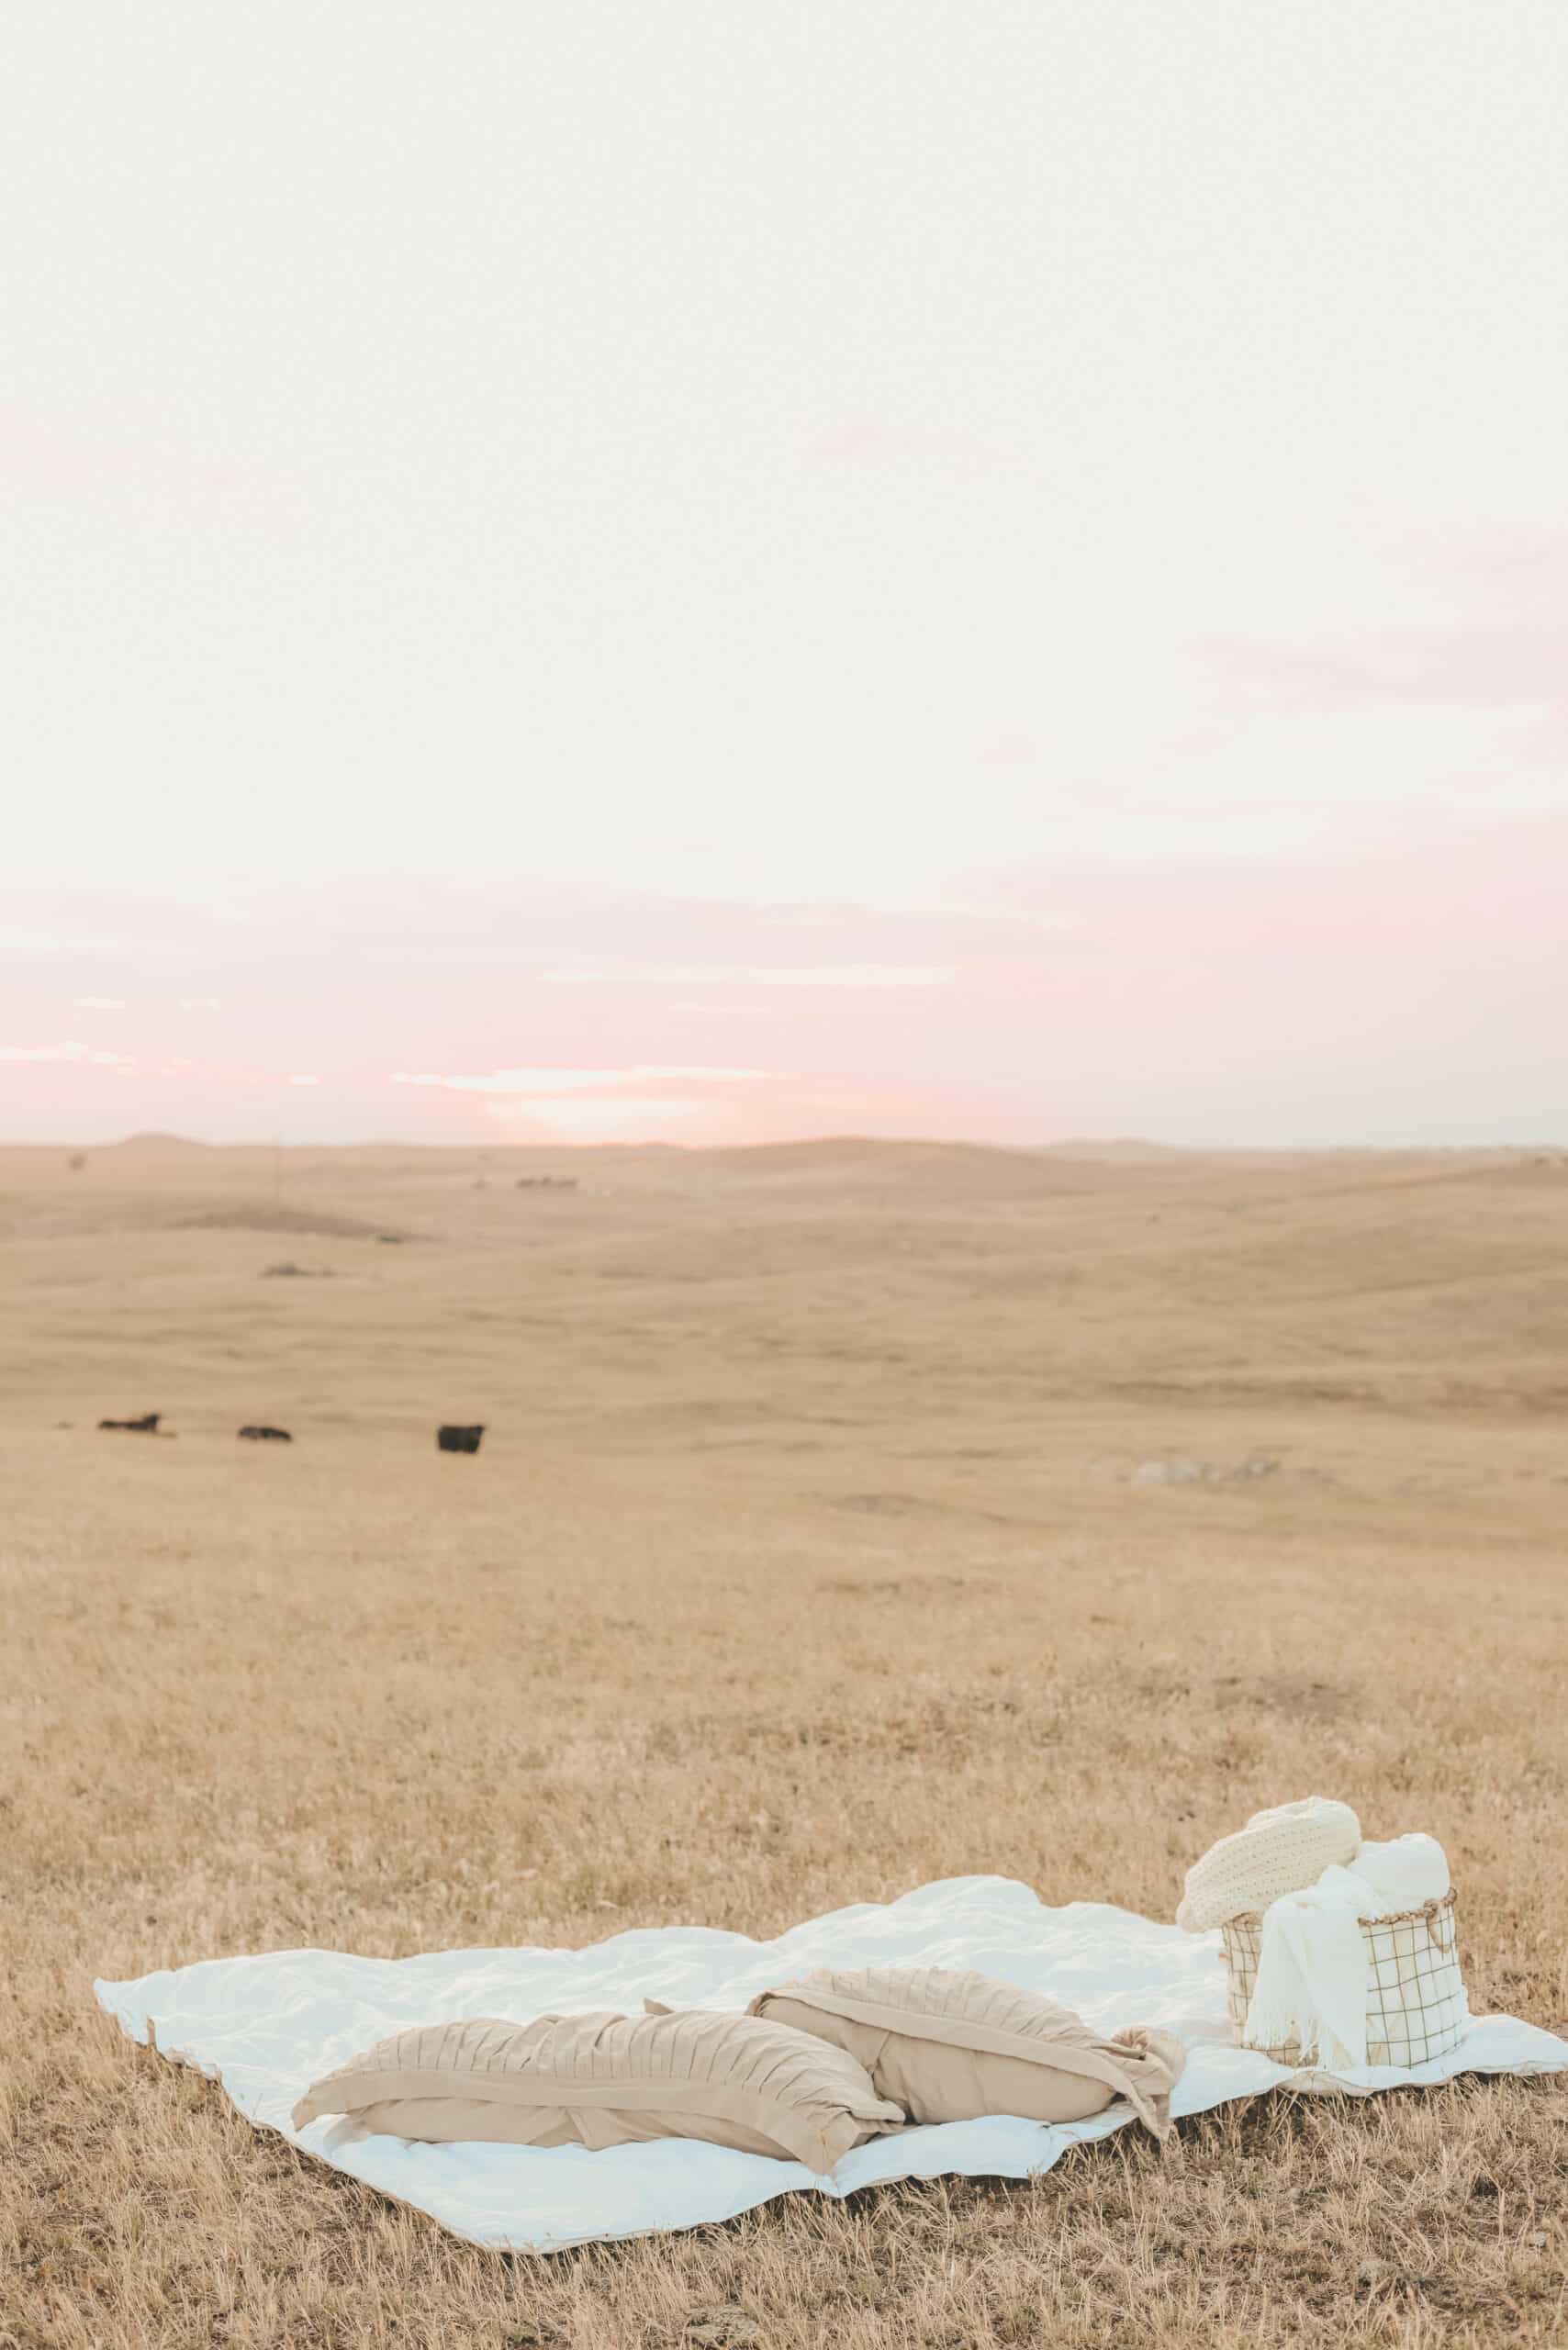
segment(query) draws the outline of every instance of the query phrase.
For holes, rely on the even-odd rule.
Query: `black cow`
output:
[[[293,1442],[291,1432],[276,1427],[257,1424],[242,1426],[237,1432],[239,1438],[247,1439]]]
[[[486,1424],[467,1425],[442,1424],[438,1429],[437,1438],[438,1449],[443,1451],[476,1454],[479,1449]]]
[[[158,1430],[161,1414],[150,1413],[138,1417],[122,1419],[102,1418],[98,1424],[99,1429],[122,1430],[131,1432],[155,1434]]]

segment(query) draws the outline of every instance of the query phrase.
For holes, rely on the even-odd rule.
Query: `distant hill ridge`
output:
[[[1137,1163],[1166,1160],[1193,1156],[1192,1147],[1133,1136],[1100,1138],[1073,1136],[1038,1147],[1041,1155],[1087,1158],[1106,1162]]]
[[[117,1150],[166,1153],[191,1152],[207,1152],[214,1147],[197,1138],[159,1130],[151,1130],[131,1135],[118,1143],[106,1147]]]
[[[1568,1145],[1557,1140],[1530,1143],[1176,1144],[1137,1136],[1075,1136],[1043,1143],[1007,1143],[959,1137],[836,1134],[773,1141],[701,1145],[656,1141],[411,1142],[392,1137],[367,1141],[278,1143],[267,1136],[218,1143],[165,1130],[144,1130],[108,1144],[18,1143],[9,1147],[28,1149],[69,1148],[167,1157],[285,1151],[293,1156],[372,1158],[393,1150],[422,1158],[481,1158],[503,1164],[526,1158],[610,1161],[665,1158],[803,1168],[888,1165],[899,1159],[962,1161],[1065,1159],[1136,1166],[1213,1158],[1224,1162],[1392,1158],[1510,1162],[1547,1154],[1560,1158]]]

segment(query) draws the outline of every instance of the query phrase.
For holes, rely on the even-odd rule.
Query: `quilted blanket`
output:
[[[101,2004],[134,2039],[208,2075],[246,2117],[487,2248],[537,2253],[725,2220],[790,2190],[846,2195],[879,2181],[950,2173],[1021,2178],[1048,2169],[1072,2143],[1103,2137],[1132,2120],[1125,2102],[1076,2124],[1048,2127],[1005,2116],[902,2132],[854,2150],[823,2180],[800,2165],[688,2142],[544,2150],[476,2143],[436,2145],[353,2136],[340,2119],[293,2130],[289,2110],[308,2084],[363,2047],[408,2026],[478,2015],[522,2020],[545,2011],[640,2010],[644,1998],[742,2010],[756,1994],[809,1967],[922,1964],[975,1969],[1057,1998],[1103,2031],[1138,2022],[1175,2031],[1190,2053],[1170,2108],[1177,2118],[1279,2087],[1366,2093],[1403,2084],[1433,2085],[1464,2072],[1526,2075],[1568,2071],[1568,2041],[1506,2015],[1479,2017],[1450,2055],[1408,2072],[1372,2066],[1338,2076],[1294,2073],[1231,2042],[1219,1942],[1107,1905],[1079,1902],[1049,1908],[1024,1884],[986,1875],[931,1883],[887,1905],[856,1905],[797,1926],[769,1943],[697,1926],[626,1931],[588,1949],[471,1949],[389,1961],[312,1949],[218,1959],[95,1986]]]

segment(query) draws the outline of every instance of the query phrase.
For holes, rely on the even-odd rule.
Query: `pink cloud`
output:
[[[991,875],[981,902],[961,912],[633,901],[521,903],[432,895],[427,904],[348,907],[329,934],[308,909],[256,906],[233,923],[158,921],[182,948],[177,997],[161,962],[128,954],[105,972],[128,1010],[68,1015],[76,974],[58,951],[5,958],[11,1035],[0,1057],[0,1123],[7,1136],[106,1138],[131,1123],[232,1136],[558,1139],[577,1103],[576,1132],[737,1140],[849,1130],[959,1135],[1029,1143],[1070,1131],[1146,1131],[1186,1140],[1525,1139],[1568,1126],[1555,1076],[1568,1009],[1568,951],[1561,906],[1568,816],[1477,825],[1385,822],[1377,839],[1317,856],[1037,862]],[[736,971],[878,970],[943,971],[941,985],[757,985],[736,995]],[[715,1056],[713,1020],[747,1020],[744,1055]],[[595,984],[554,985],[547,975],[565,967],[593,969]],[[196,1020],[179,1007],[194,986],[217,1002]],[[679,988],[646,979],[678,968]],[[114,915],[133,934],[137,909]]]
[[[912,475],[924,478],[968,481],[1015,474],[1030,464],[1029,450],[977,434],[949,430],[918,429],[879,419],[844,421],[820,433],[807,447],[807,455],[813,467],[831,471],[852,470],[873,474]]]
[[[55,1043],[0,1046],[0,1061],[39,1065],[68,1066],[72,1065],[114,1067],[127,1065],[129,1057],[92,1047],[78,1040]]]
[[[705,1086],[764,1080],[773,1074],[764,1069],[717,1066],[639,1064],[624,1069],[579,1069],[563,1067],[498,1069],[486,1073],[444,1075],[395,1072],[391,1081],[398,1085],[432,1087],[492,1095],[544,1100],[588,1094],[610,1087],[641,1087],[681,1080]]]
[[[541,975],[547,985],[615,985],[646,987],[674,987],[844,988],[935,987],[949,984],[958,975],[953,966],[833,963],[789,967],[743,966],[717,963],[667,966],[583,965],[548,970]]]
[[[1318,710],[1336,711],[1383,701],[1481,707],[1556,702],[1568,699],[1568,626],[1492,625],[1446,629],[1394,629],[1371,636],[1302,645],[1228,640],[1210,643],[1209,655],[1219,671],[1246,687]]]

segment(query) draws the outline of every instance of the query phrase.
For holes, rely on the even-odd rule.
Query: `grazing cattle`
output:
[[[442,1424],[438,1429],[437,1438],[438,1449],[444,1451],[476,1454],[479,1449],[486,1424],[467,1425]]]
[[[120,1419],[104,1418],[97,1424],[100,1429],[122,1430],[131,1432],[155,1434],[158,1430],[161,1413],[149,1413],[139,1417]]]
[[[238,1431],[238,1437],[244,1439],[292,1442],[291,1432],[276,1427],[257,1424],[242,1426]]]

